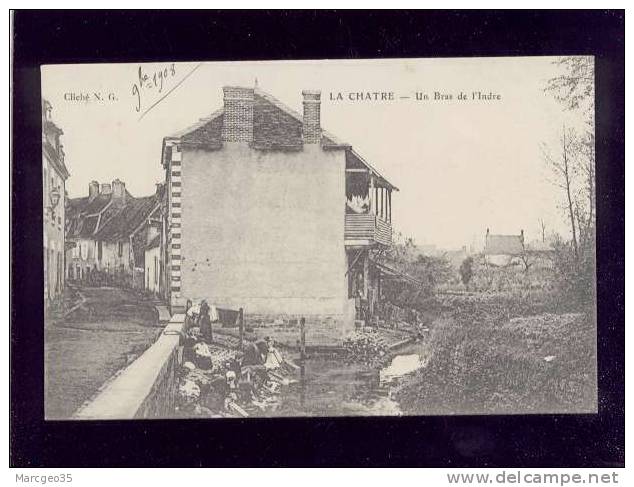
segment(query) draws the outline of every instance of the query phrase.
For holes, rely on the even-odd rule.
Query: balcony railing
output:
[[[344,235],[346,243],[350,245],[354,244],[365,245],[377,243],[383,245],[390,245],[392,240],[392,231],[391,224],[373,213],[346,213],[345,218],[345,228]]]

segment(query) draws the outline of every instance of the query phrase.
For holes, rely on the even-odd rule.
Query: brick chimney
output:
[[[111,194],[112,192],[112,187],[110,183],[102,183],[101,186],[101,194]]]
[[[125,201],[126,192],[125,187],[125,183],[120,180],[117,177],[112,183],[112,189],[113,197],[120,200]]]
[[[253,140],[253,119],[254,89],[241,87],[228,86],[223,87],[224,101],[224,111],[222,133],[222,140],[226,142],[247,142],[251,143]]]
[[[98,182],[93,180],[89,184],[89,191],[88,189],[89,200],[91,200],[98,196],[100,192],[99,184]]]
[[[318,90],[302,90],[303,100],[303,141],[307,144],[319,143],[321,139],[320,112],[320,100],[321,92]]]

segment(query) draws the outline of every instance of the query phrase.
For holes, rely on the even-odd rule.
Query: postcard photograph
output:
[[[594,93],[594,57],[538,57],[441,58],[240,62],[184,62],[46,65],[41,67],[44,292],[45,314],[45,416],[47,420],[293,417],[597,413],[596,248]]]

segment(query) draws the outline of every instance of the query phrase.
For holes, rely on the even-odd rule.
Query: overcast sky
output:
[[[418,242],[451,249],[481,241],[488,226],[493,233],[518,233],[523,228],[529,240],[539,237],[538,219],[543,218],[549,230],[565,232],[565,222],[557,206],[560,194],[550,185],[540,154],[539,143],[555,143],[563,124],[578,125],[578,115],[564,111],[543,89],[547,79],[558,73],[551,57],[527,58],[499,58],[221,63],[176,63],[172,72],[169,63],[141,65],[143,74],[166,73],[162,90],[141,87],[141,112],[136,111],[138,100],[133,88],[139,81],[139,64],[110,64],[47,66],[42,68],[42,92],[53,105],[53,118],[64,131],[63,142],[71,175],[66,188],[71,197],[87,195],[89,181],[109,182],[119,177],[134,196],[149,195],[164,177],[160,162],[162,138],[186,127],[222,107],[222,85],[253,86],[257,77],[258,86],[300,113],[302,109],[302,89],[322,90],[322,126],[340,139],[349,143],[401,191],[393,195],[393,227]],[[394,92],[395,101],[349,101],[350,92]],[[68,94],[90,94],[101,91],[104,101],[72,101]],[[480,101],[470,99],[473,91],[498,94],[502,100]],[[433,101],[434,92],[453,95],[453,101]],[[415,92],[427,93],[432,100],[416,101]],[[139,115],[175,88],[141,119]],[[330,94],[341,93],[345,101],[332,101]],[[466,101],[456,100],[461,90],[470,98]],[[116,100],[106,100],[110,93]]]

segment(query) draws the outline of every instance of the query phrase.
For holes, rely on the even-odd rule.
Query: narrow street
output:
[[[55,318],[46,320],[45,337],[45,419],[69,419],[81,404],[92,396],[107,380],[133,360],[154,341],[160,331],[153,303],[130,290],[108,287],[68,289],[66,303],[66,317],[61,313]]]

